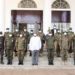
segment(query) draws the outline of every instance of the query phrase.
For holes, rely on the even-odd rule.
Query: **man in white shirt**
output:
[[[39,50],[41,49],[41,40],[39,36],[36,35],[38,34],[35,34],[30,38],[29,49],[30,50],[32,51],[32,65],[38,65]]]

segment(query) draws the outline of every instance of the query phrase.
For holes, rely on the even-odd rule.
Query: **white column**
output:
[[[44,6],[43,17],[43,31],[46,35],[49,27],[52,28],[51,25],[51,0],[45,0]]]
[[[4,0],[0,0],[0,31],[4,32]]]
[[[75,1],[72,2],[71,13],[71,26],[75,34]]]
[[[11,26],[11,10],[6,8],[5,15],[5,32],[7,27],[8,28],[10,29],[10,32],[12,27]]]

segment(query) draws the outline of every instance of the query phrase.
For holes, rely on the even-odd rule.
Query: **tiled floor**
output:
[[[34,66],[30,65],[32,64],[31,60],[32,58],[28,55],[27,55],[24,60],[24,65],[18,65],[18,61],[17,57],[14,57],[13,62],[13,64],[11,65],[7,65],[7,60],[5,56],[4,59],[4,65],[1,65],[0,63],[0,75],[75,75],[75,66],[73,65],[74,61],[73,63],[73,58],[68,58],[68,61],[66,63],[62,62],[61,58],[59,58],[55,57],[54,61],[54,65],[48,65],[48,62],[47,57],[48,56],[44,55],[41,57],[39,57],[39,65],[38,66]]]
[[[38,69],[40,68],[34,69],[15,69],[15,67],[12,71],[12,69],[0,69],[0,75],[75,75],[75,69]]]

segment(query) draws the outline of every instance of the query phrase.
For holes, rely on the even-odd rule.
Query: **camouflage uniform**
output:
[[[54,55],[54,36],[46,35],[46,45],[48,53],[48,63],[49,65],[53,65]]]
[[[74,34],[73,41],[73,46],[72,44],[73,50],[73,54],[74,64],[75,66],[75,36]]]
[[[29,32],[27,32],[27,30],[23,32],[23,34],[26,40],[26,46],[25,55],[27,52],[27,50],[29,42],[30,37],[29,36]]]
[[[69,31],[68,33],[68,37],[69,47],[69,53],[70,53],[74,52],[72,50],[73,39],[74,33]]]
[[[4,49],[4,36],[0,36],[0,63],[3,64],[4,62],[3,61]],[[2,34],[1,31],[0,34]]]
[[[23,66],[24,55],[26,48],[26,40],[24,36],[21,37],[19,36],[16,41],[17,51],[19,63],[19,65],[22,64]]]
[[[17,50],[16,45],[16,41],[19,36],[19,32],[14,32],[14,36],[15,42],[14,53],[15,51],[15,56],[17,56]]]
[[[54,45],[55,43],[55,49],[57,57],[60,57],[61,47],[61,33],[57,32],[55,35],[55,40]]]
[[[5,32],[4,36],[5,40],[5,43],[7,41],[9,36],[10,32]],[[7,56],[6,50],[6,46],[4,47],[5,51],[5,56]]]
[[[9,33],[8,39],[5,40],[5,45],[7,56],[8,63],[6,64],[12,64],[13,55],[14,47],[14,38],[12,33]],[[13,36],[10,36],[11,35]]]
[[[67,35],[62,35],[62,40],[60,41],[62,41],[61,45],[62,43],[61,47],[62,51],[61,50],[62,59],[64,62],[67,61],[68,55],[68,39]]]

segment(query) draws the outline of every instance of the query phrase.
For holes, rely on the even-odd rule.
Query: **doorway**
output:
[[[35,32],[36,32],[40,29],[42,32],[43,30],[43,11],[39,10],[12,10],[11,13],[12,19],[11,23],[12,21],[12,31],[14,31],[16,27],[17,29],[18,27],[19,31],[22,31],[25,27],[29,33],[31,29],[32,30]]]
[[[25,27],[27,30],[27,24],[25,23],[19,23],[19,30],[21,33],[24,29]]]

